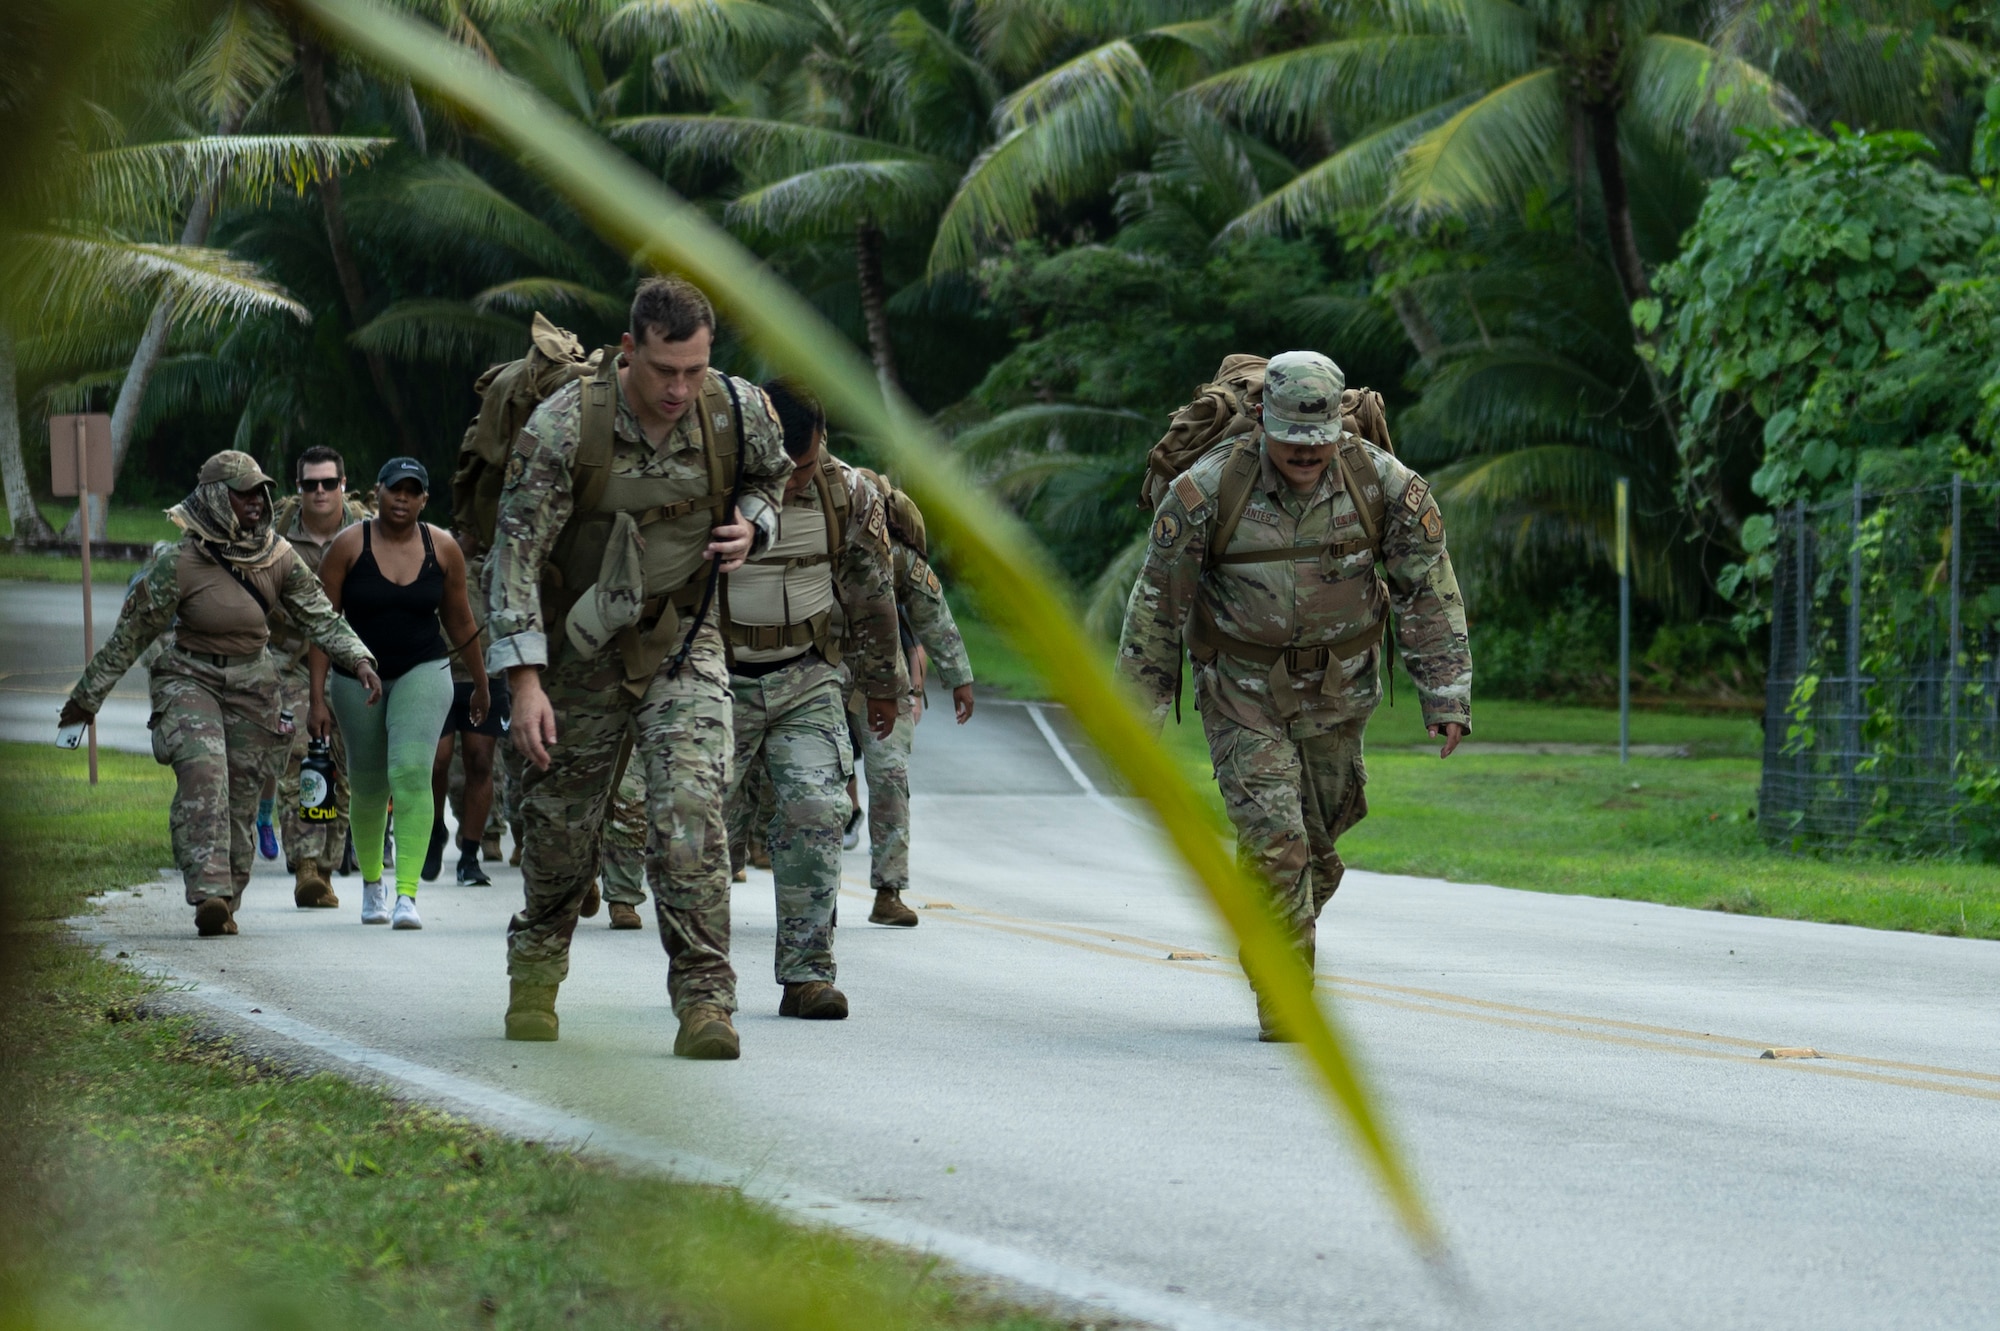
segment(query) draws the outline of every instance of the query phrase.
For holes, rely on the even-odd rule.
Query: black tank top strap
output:
[[[391,681],[423,662],[442,659],[450,655],[438,613],[443,599],[446,580],[427,524],[418,523],[426,554],[416,577],[408,584],[393,583],[383,573],[372,549],[372,521],[362,522],[362,547],[343,585],[343,611],[351,627],[376,658],[379,675]]]

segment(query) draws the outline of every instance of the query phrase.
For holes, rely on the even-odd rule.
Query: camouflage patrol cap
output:
[[[241,492],[262,486],[275,488],[275,484],[249,454],[235,450],[225,450],[210,457],[204,464],[198,476],[198,483],[205,484],[220,482],[226,484],[230,489]]]
[[[1326,356],[1311,351],[1291,351],[1275,356],[1267,363],[1263,396],[1263,425],[1268,437],[1282,442],[1306,445],[1334,445],[1342,434],[1341,397],[1345,384],[1343,371]]]

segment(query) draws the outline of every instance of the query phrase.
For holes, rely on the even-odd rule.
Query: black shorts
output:
[[[460,733],[499,737],[506,735],[510,716],[510,694],[505,678],[493,677],[489,679],[490,707],[484,722],[476,727],[470,723],[469,707],[474,685],[469,681],[454,682],[454,698],[439,737]]]

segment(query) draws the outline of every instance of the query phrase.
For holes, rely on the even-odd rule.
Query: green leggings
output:
[[[384,681],[384,697],[372,706],[367,703],[367,690],[356,680],[335,674],[328,678],[329,701],[338,719],[347,754],[353,805],[350,817],[357,859],[365,882],[382,879],[384,836],[390,798],[405,817],[397,824],[397,892],[414,898],[434,816],[431,772],[438,740],[455,695],[448,659],[421,663],[394,680]]]

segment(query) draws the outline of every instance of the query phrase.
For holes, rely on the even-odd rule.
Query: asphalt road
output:
[[[108,895],[89,928],[102,944],[188,982],[218,1007],[533,1135],[588,1137],[596,1149],[736,1182],[801,1214],[936,1248],[955,1260],[1163,1325],[1289,1328],[1986,1328],[2000,1320],[2000,946],[1351,872],[1322,927],[1321,982],[1386,1104],[1458,1256],[1462,1286],[1439,1282],[1413,1254],[1292,1054],[1254,1041],[1254,1007],[1211,921],[1128,802],[1087,792],[1106,783],[1059,713],[990,701],[963,730],[936,713],[918,730],[912,932],[866,926],[865,860],[852,854],[837,953],[855,1015],[839,1025],[777,1019],[770,879],[758,872],[734,894],[744,1060],[719,1066],[673,1060],[662,954],[651,934],[579,930],[558,1045],[505,1043],[502,931],[519,889],[511,872],[490,888],[426,887],[421,934],[360,927],[356,879],[340,912],[294,911],[282,879],[260,874],[234,939],[196,940],[175,880]],[[1765,1048],[1808,1046],[1825,1057],[1760,1059]]]

